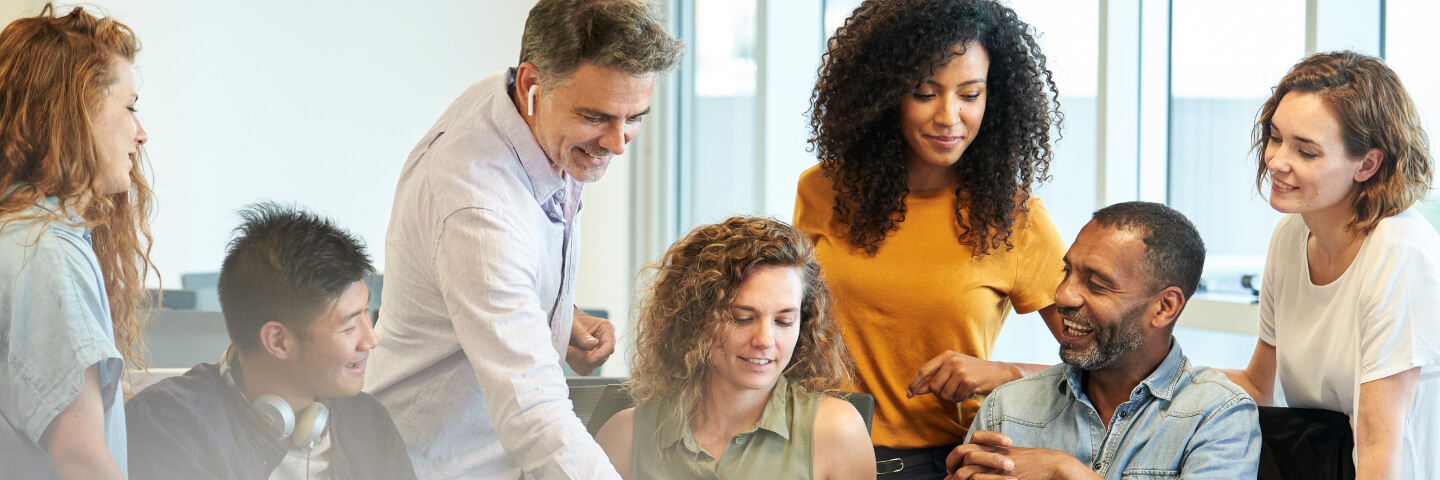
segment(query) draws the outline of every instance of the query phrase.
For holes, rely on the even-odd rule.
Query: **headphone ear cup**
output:
[[[289,437],[289,445],[296,449],[312,448],[315,442],[319,441],[324,432],[328,418],[328,410],[320,401],[315,401],[309,407],[302,411],[296,422],[294,435]]]
[[[279,438],[283,439],[290,436],[295,426],[294,412],[285,400],[275,395],[260,395],[251,405],[253,410],[259,414],[266,424],[279,434]]]

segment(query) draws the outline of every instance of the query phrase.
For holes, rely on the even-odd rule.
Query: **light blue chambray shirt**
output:
[[[45,479],[57,477],[48,455],[38,446],[42,435],[53,419],[74,401],[81,389],[85,368],[97,364],[107,447],[123,473],[127,471],[127,441],[122,395],[118,395],[124,363],[115,343],[111,313],[101,271],[87,230],[56,220],[42,226],[45,220],[19,219],[0,226],[0,416],[6,421],[0,425],[0,464],[5,478]],[[19,216],[60,210],[59,200],[51,196]]]
[[[573,412],[561,366],[572,329],[574,284],[578,258],[579,183],[554,168],[507,94],[511,73],[506,71],[477,82],[456,99],[411,153],[401,172],[386,239],[385,283],[377,329],[379,343],[369,358],[365,389],[386,406],[406,443],[419,478],[434,479],[470,478],[619,479],[608,459]]]
[[[1229,381],[1223,373],[1207,367],[1192,366],[1172,337],[1170,351],[1160,365],[1133,390],[1129,400],[1117,408],[1108,429],[1083,390],[1085,370],[1062,364],[998,387],[981,405],[971,430],[997,431],[1011,437],[1015,446],[1053,449],[1067,452],[1106,479],[1213,479],[1236,480],[1256,478],[1261,444],[1257,406],[1243,389]]]

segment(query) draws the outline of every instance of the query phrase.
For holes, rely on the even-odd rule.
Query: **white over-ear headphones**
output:
[[[290,446],[295,449],[304,449],[311,448],[322,438],[328,418],[328,410],[320,401],[315,401],[301,412],[298,420],[294,415],[293,410],[285,400],[275,395],[262,395],[250,404],[252,409]]]
[[[537,87],[538,89],[538,85],[533,85],[528,89],[527,96],[527,112],[528,116],[534,116],[534,109]]]
[[[274,395],[261,395],[252,402],[245,398],[243,391],[236,381],[232,365],[235,358],[232,354],[233,347],[228,349],[221,367],[221,372],[228,384],[236,390],[251,408],[274,433],[292,449],[311,449],[323,436],[328,420],[329,410],[318,400],[302,411],[297,419],[291,406],[283,399]]]

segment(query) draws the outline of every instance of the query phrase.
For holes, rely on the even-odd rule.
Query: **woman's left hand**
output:
[[[940,398],[950,402],[958,403],[972,396],[987,394],[998,386],[1021,377],[1025,373],[1018,366],[1003,362],[990,361],[952,351],[947,351],[938,355],[920,367],[914,376],[907,390],[907,398],[933,393]]]

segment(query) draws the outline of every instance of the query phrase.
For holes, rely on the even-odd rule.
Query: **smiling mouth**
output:
[[[1062,318],[1063,329],[1066,334],[1072,337],[1082,337],[1093,333],[1094,329],[1086,327],[1077,322],[1068,319]]]
[[[607,164],[613,156],[608,151],[598,155],[594,154],[582,147],[576,147],[577,152],[581,154],[586,162],[592,166],[603,166]]]
[[[754,365],[767,365],[773,362],[773,360],[768,359],[752,358],[739,357],[743,360]]]
[[[1291,191],[1299,189],[1297,186],[1291,185],[1279,180],[1272,178],[1272,185],[1275,189],[1285,191]]]
[[[948,149],[957,147],[965,137],[961,136],[943,136],[925,135],[925,137],[937,146]]]

